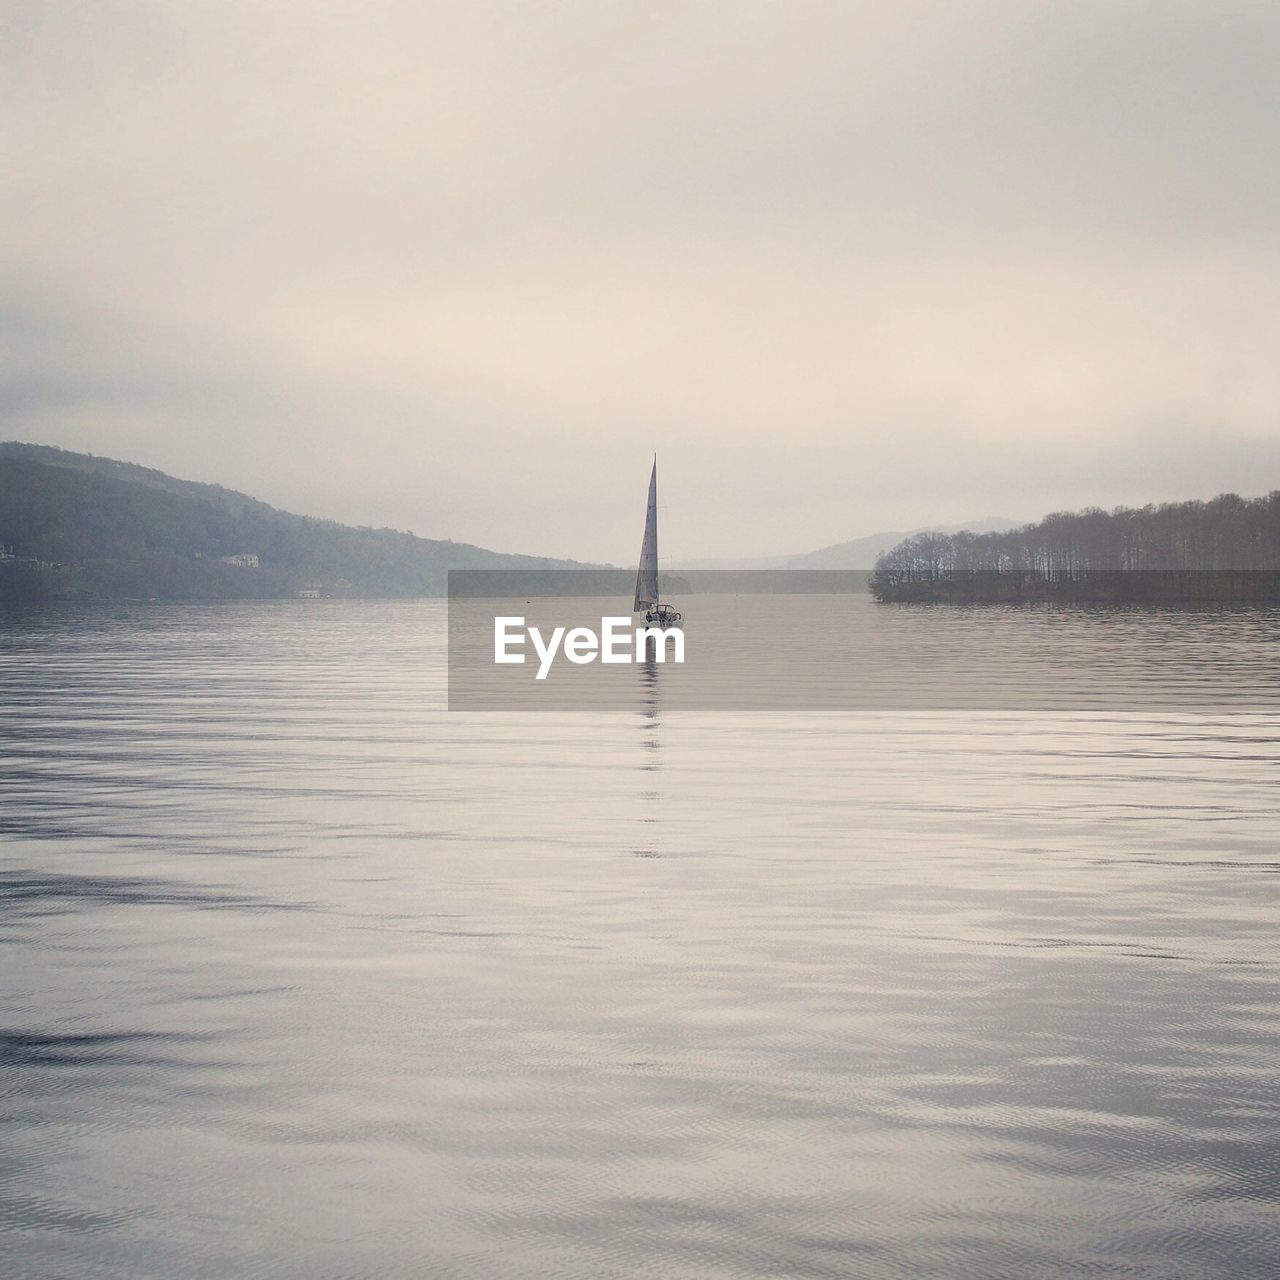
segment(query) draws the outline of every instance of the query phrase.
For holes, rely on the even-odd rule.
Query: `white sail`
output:
[[[658,582],[656,473],[656,456],[649,486],[645,527],[637,577],[633,611],[641,612],[657,604],[659,599]]]

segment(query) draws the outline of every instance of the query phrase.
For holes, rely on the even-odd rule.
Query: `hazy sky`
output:
[[[240,488],[290,509],[514,550],[630,561],[638,548],[649,455],[661,454],[665,558],[798,552],[883,528],[1280,487],[1280,6],[1273,0],[963,0],[502,3],[31,0],[3,4],[2,437],[62,444]]]

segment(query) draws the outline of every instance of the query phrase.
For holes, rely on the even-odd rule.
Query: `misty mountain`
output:
[[[796,569],[873,569],[879,555],[897,545],[905,539],[925,533],[953,534],[968,530],[976,534],[1002,532],[1019,527],[1021,523],[1001,517],[990,516],[976,521],[951,525],[932,525],[905,531],[881,532],[822,548],[809,553],[790,557],[784,567]]]
[[[953,534],[966,530],[976,533],[1001,532],[1019,527],[1020,522],[998,517],[987,517],[980,520],[954,525],[932,525],[912,530],[879,532],[798,555],[746,558],[687,560],[674,567],[682,569],[721,570],[827,569],[872,569],[878,556],[907,538],[927,532]]]
[[[770,570],[786,568],[790,557],[784,556],[766,557],[695,558],[678,560],[670,566],[673,571],[697,570],[702,571],[717,571]]]
[[[300,592],[367,597],[444,595],[450,568],[559,569],[586,567],[571,561],[495,552],[467,544],[427,539],[391,529],[358,528],[281,511],[247,495],[217,486],[182,480],[134,464],[42,446],[0,442],[0,600],[33,599],[111,600],[126,599],[200,600],[293,597]]]

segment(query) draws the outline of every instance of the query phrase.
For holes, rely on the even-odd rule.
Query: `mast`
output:
[[[645,525],[637,577],[633,612],[641,612],[658,603],[657,497],[656,458],[655,454],[649,485]]]

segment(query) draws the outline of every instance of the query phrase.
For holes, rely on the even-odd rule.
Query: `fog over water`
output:
[[[635,554],[634,510],[651,450],[663,455],[666,553],[673,558],[799,553],[875,531],[1083,506],[1266,491],[1280,468],[1275,132],[1280,10],[1263,0],[1029,4],[1022,0],[657,4],[196,4],[10,5],[4,22],[3,371],[0,436],[65,445],[230,485],[299,511],[534,553],[626,562]]]

